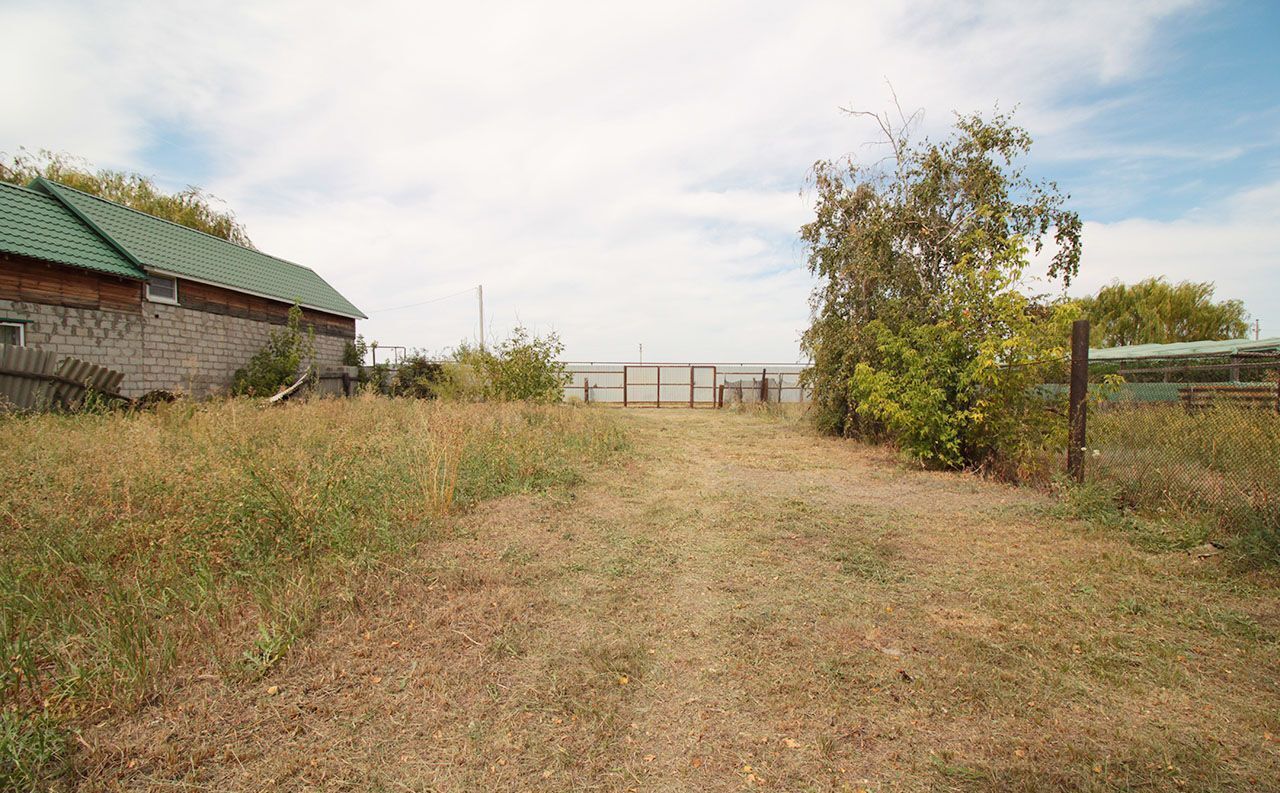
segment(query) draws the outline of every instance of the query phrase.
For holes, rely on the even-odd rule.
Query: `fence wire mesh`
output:
[[[1280,357],[1269,355],[1224,360],[1220,359],[1140,360],[1095,362],[1090,368],[1084,479],[1113,488],[1127,506],[1199,519],[1234,533],[1280,537]]]

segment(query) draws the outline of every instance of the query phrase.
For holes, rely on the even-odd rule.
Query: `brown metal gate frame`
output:
[[[622,370],[623,407],[644,406],[662,407],[661,394],[661,369],[689,369],[689,401],[667,402],[668,406],[685,406],[692,408],[702,404],[713,408],[718,407],[716,392],[718,374],[715,365],[698,365],[676,366],[657,364],[625,364]],[[634,402],[629,399],[629,383],[628,370],[633,369],[655,369],[655,384],[636,384],[646,386],[653,385],[655,389],[655,402]],[[711,370],[711,385],[700,387],[696,385],[696,370]],[[696,398],[697,388],[709,388],[711,392],[710,398],[704,402],[699,402]],[[684,385],[682,383],[668,385]]]

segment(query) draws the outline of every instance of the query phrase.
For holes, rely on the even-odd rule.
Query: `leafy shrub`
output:
[[[386,363],[378,363],[366,368],[361,369],[361,382],[364,388],[368,393],[386,396],[390,396],[392,392],[393,376],[391,366]]]
[[[344,346],[342,358],[342,364],[345,366],[362,366],[369,348],[362,335],[358,335],[354,340],[348,340]]]
[[[569,378],[559,358],[564,347],[555,332],[544,336],[531,335],[524,327],[516,327],[510,337],[491,349],[462,344],[453,352],[453,360],[445,368],[435,392],[445,398],[462,401],[523,401],[539,403],[553,403],[563,400],[563,389]]]
[[[295,381],[304,364],[310,365],[314,359],[314,332],[312,328],[302,329],[302,309],[296,303],[289,311],[287,325],[271,332],[267,344],[254,355],[247,366],[235,372],[232,391],[235,395],[263,396],[274,394],[283,386],[291,384]]]
[[[922,463],[943,467],[978,467],[1016,478],[1043,474],[1044,450],[1065,440],[1065,421],[1046,410],[1050,396],[1034,387],[1046,373],[1027,364],[1064,357],[1068,323],[1079,309],[1064,300],[1036,300],[1024,295],[1030,254],[1041,252],[1051,234],[1054,249],[1047,276],[1067,284],[1079,268],[1081,223],[1075,214],[1064,210],[1055,186],[1027,181],[1013,163],[1030,149],[1030,137],[1002,114],[988,120],[976,115],[959,118],[953,136],[940,143],[912,144],[906,128],[895,129],[887,117],[877,118],[893,149],[889,169],[860,167],[850,160],[817,163],[813,175],[817,196],[816,218],[800,230],[809,250],[809,269],[821,280],[813,296],[814,320],[802,339],[815,364],[804,376],[814,395],[817,421],[825,431],[893,441]]]
[[[416,353],[405,358],[397,367],[390,384],[390,395],[426,399],[435,399],[438,395],[438,391],[445,377],[444,367],[441,363],[429,359],[421,353]]]
[[[1011,479],[1043,478],[1057,459],[1050,453],[1065,447],[1064,395],[1044,392],[1037,388],[1047,373],[1043,366],[1008,366],[1005,362],[1018,342],[1028,348],[1019,358],[1062,357],[1072,306],[1057,306],[1052,317],[1026,322],[1016,338],[981,339],[964,325],[946,319],[930,325],[904,325],[897,333],[880,321],[872,321],[860,332],[872,345],[863,360],[856,362],[845,392],[853,408],[854,433],[891,440],[924,465],[953,468],[971,466]]]

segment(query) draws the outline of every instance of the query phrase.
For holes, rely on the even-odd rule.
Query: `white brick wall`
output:
[[[109,310],[76,309],[35,303],[0,300],[0,317],[30,320],[26,327],[26,344],[113,368],[126,375],[120,389],[125,396],[136,396],[158,388],[202,397],[228,390],[235,370],[242,367],[265,344],[272,329],[280,326],[260,321],[203,312],[179,306],[144,302],[142,314]],[[322,365],[340,365],[346,339],[320,334],[315,335],[316,362]]]

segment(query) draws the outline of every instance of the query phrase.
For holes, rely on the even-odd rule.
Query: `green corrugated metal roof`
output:
[[[145,273],[126,258],[109,243],[57,200],[43,193],[7,183],[0,183],[0,251],[89,269],[135,279],[146,279]]]
[[[46,191],[60,200],[144,268],[279,300],[350,317],[367,317],[311,269],[103,199],[45,179],[37,179],[32,186]]]
[[[1091,349],[1089,353],[1090,361],[1113,360],[1126,360],[1225,356],[1246,352],[1265,352],[1280,349],[1280,336],[1256,340],[1245,339],[1188,342],[1165,344],[1147,344],[1095,349]]]

